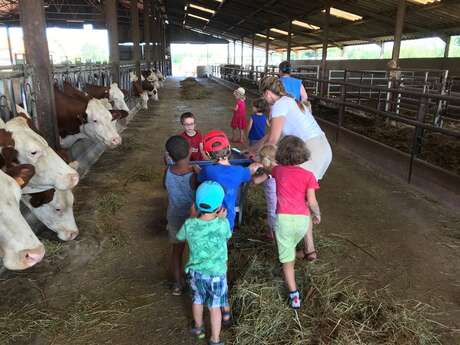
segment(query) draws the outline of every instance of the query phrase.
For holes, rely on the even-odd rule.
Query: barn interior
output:
[[[229,294],[234,324],[221,334],[226,343],[238,345],[321,344],[438,344],[457,345],[460,339],[460,0],[83,0],[0,0],[0,41],[7,63],[0,67],[0,132],[24,111],[53,151],[65,149],[81,179],[76,187],[66,191],[76,199],[70,208],[79,236],[64,241],[51,223],[45,223],[27,203],[24,189],[20,213],[46,251],[42,260],[22,271],[7,266],[2,206],[0,199],[0,344],[97,344],[144,345],[197,344],[189,330],[192,317],[189,295],[172,296],[166,214],[168,199],[163,185],[165,141],[182,130],[180,114],[191,111],[202,134],[217,128],[230,134],[230,121],[235,103],[232,91],[242,86],[246,91],[248,116],[254,99],[260,97],[259,84],[264,77],[278,74],[280,61],[290,61],[292,76],[302,81],[314,116],[333,148],[333,161],[317,193],[324,221],[315,228],[317,261],[297,260],[296,274],[305,307],[295,312],[287,307],[283,278],[274,243],[266,239],[266,213],[263,189],[250,183],[241,188],[237,228],[229,245]],[[88,85],[105,89],[108,95],[115,82],[129,111],[113,123],[123,143],[112,149],[97,137],[78,137],[69,145],[62,137],[56,98],[67,86],[86,93]],[[56,53],[60,48],[51,48],[49,28],[81,29],[81,41],[103,29],[100,44],[106,54],[93,60]],[[136,80],[152,82],[152,89],[136,91]],[[15,44],[13,31],[21,28],[20,45]],[[235,143],[235,148],[243,153],[248,146]],[[2,179],[2,147],[0,139],[0,175]],[[19,164],[28,163],[19,153]],[[112,110],[119,110],[111,97]]]

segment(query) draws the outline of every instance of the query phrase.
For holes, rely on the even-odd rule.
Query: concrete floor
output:
[[[0,315],[9,315],[9,333],[0,333],[0,344],[120,344],[124,345],[191,344],[196,342],[189,336],[190,310],[187,297],[174,297],[170,295],[167,270],[169,246],[164,228],[166,196],[161,186],[163,145],[167,137],[180,131],[178,119],[181,113],[190,110],[196,114],[199,129],[203,132],[212,129],[228,130],[234,101],[231,91],[208,81],[203,82],[213,93],[209,99],[185,101],[180,99],[178,79],[170,79],[160,91],[160,103],[152,104],[149,110],[138,114],[123,134],[124,144],[120,149],[106,152],[76,190],[76,211],[81,234],[77,241],[63,244],[41,264],[26,272],[5,274],[0,282]],[[333,162],[318,192],[319,203],[322,209],[323,223],[314,230],[325,238],[340,242],[344,247],[337,253],[326,249],[319,253],[320,260],[330,262],[344,275],[348,275],[369,289],[387,287],[399,300],[415,299],[432,304],[437,310],[436,320],[456,329],[460,329],[460,210],[449,210],[404,184],[386,177],[383,172],[375,171],[345,152],[335,149]],[[459,344],[459,333],[445,337],[445,344]],[[113,206],[109,213],[100,206],[108,203]],[[36,326],[28,318],[46,320]]]

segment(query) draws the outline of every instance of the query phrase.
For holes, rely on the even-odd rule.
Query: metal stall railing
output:
[[[457,127],[441,127],[432,123],[430,111],[430,104],[436,104],[440,102],[447,102],[460,108],[460,97],[449,96],[437,93],[423,92],[402,87],[392,88],[394,87],[364,85],[356,82],[312,78],[311,80],[327,86],[333,83],[340,88],[340,96],[326,96],[313,95],[311,99],[320,101],[324,103],[333,103],[338,109],[338,116],[336,122],[337,129],[336,136],[336,141],[339,141],[340,131],[344,126],[345,112],[355,113],[349,110],[357,110],[372,116],[377,116],[414,128],[411,144],[409,148],[410,158],[410,162],[407,175],[408,182],[410,183],[412,175],[414,159],[418,157],[422,151],[426,132],[437,133],[453,138],[456,140],[460,139],[460,129]],[[387,102],[382,95],[391,94],[397,94],[403,97],[410,97],[416,100],[418,105],[416,115],[413,117],[387,110],[382,105],[375,107],[363,104],[356,97],[356,91],[361,89],[362,92],[370,89],[374,93],[378,95],[379,103]],[[350,94],[349,90],[354,90]]]
[[[30,75],[27,71],[27,67],[23,65],[16,65],[12,66],[0,66],[0,117],[3,121],[7,121],[16,115],[16,104],[22,106],[31,116],[35,116],[35,103],[32,88],[32,83]]]

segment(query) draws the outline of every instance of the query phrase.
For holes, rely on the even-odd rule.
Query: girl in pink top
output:
[[[233,92],[236,99],[236,103],[234,109],[233,116],[231,122],[231,127],[233,131],[232,140],[230,141],[235,142],[244,143],[244,132],[247,126],[246,115],[245,92],[245,88],[240,87]],[[239,138],[238,140],[235,133],[239,132]]]
[[[301,308],[301,297],[296,285],[294,268],[296,255],[296,245],[302,241],[307,231],[311,231],[311,217],[313,224],[319,224],[321,220],[319,205],[316,199],[315,190],[320,187],[313,173],[298,166],[308,161],[310,154],[303,140],[295,136],[285,136],[279,143],[276,155],[277,166],[272,169],[272,175],[276,182],[276,194],[277,198],[275,232],[279,259],[283,267],[284,278],[289,291],[290,306],[295,309]]]

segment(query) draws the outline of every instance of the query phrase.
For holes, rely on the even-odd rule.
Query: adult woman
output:
[[[319,126],[309,110],[300,103],[288,96],[286,91],[279,78],[272,76],[267,76],[261,80],[259,89],[264,98],[271,106],[271,126],[263,144],[276,145],[282,136],[289,135],[293,135],[303,139],[310,153],[310,160],[302,164],[301,167],[313,173],[318,180],[322,179],[332,159],[332,153],[331,148],[324,133]],[[301,257],[305,256],[310,260],[316,259],[316,253],[313,241],[312,231],[308,231],[305,240],[305,247]]]
[[[292,70],[290,62],[284,61],[279,64],[279,73],[280,79],[287,93],[293,97],[296,101],[300,101],[304,102],[308,100],[308,96],[306,91],[300,79],[295,78],[290,75]]]

